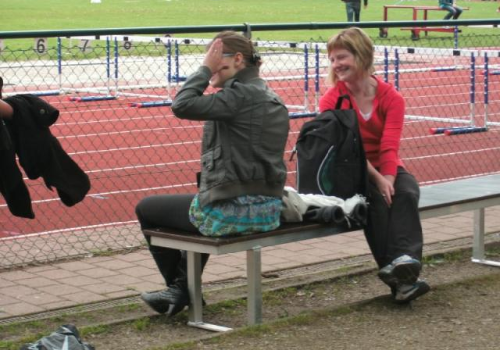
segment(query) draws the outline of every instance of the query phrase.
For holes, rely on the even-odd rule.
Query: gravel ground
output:
[[[310,271],[304,270],[301,276],[290,276],[277,284],[277,289],[264,293],[263,326],[246,327],[246,301],[228,288],[206,291],[205,297],[209,305],[204,311],[205,322],[234,327],[234,331],[222,335],[186,326],[187,312],[182,313],[172,319],[157,315],[139,302],[107,309],[60,315],[37,322],[18,323],[0,328],[0,349],[18,350],[21,344],[34,341],[42,334],[48,334],[62,324],[73,323],[78,327],[84,340],[100,350],[235,349],[242,350],[279,349],[386,349],[500,349],[500,269],[471,263],[466,253],[450,253],[441,258],[431,258],[425,266],[423,276],[432,287],[431,292],[409,305],[402,306],[392,303],[387,287],[377,278],[372,264],[343,269],[341,273]],[[316,282],[300,280],[316,273]]]

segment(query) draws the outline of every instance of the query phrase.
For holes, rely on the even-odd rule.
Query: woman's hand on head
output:
[[[203,63],[203,65],[207,67],[211,70],[212,74],[214,74],[223,68],[222,60],[223,56],[223,43],[221,39],[215,39],[206,54]]]

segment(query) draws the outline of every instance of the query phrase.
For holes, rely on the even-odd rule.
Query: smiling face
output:
[[[345,49],[335,49],[330,52],[329,57],[332,72],[336,77],[338,81],[348,82],[352,82],[360,77],[361,73],[356,63],[354,55],[349,51]]]
[[[352,83],[356,79],[368,76],[374,72],[373,61],[374,63],[374,50],[373,43],[369,37],[359,28],[351,27],[346,29],[329,39],[327,46],[328,56],[330,63],[329,75],[328,80],[335,85],[338,80]]]

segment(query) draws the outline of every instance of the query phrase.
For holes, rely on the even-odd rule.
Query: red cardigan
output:
[[[373,76],[377,81],[377,89],[373,104],[371,117],[367,122],[360,114],[359,109],[353,97],[348,90],[344,82],[339,82],[333,87],[329,88],[319,101],[319,106],[320,112],[330,109],[334,109],[337,100],[340,95],[348,94],[358,115],[358,120],[366,156],[372,165],[379,170],[382,175],[392,175],[396,176],[398,166],[404,167],[402,160],[399,157],[399,149],[403,126],[405,106],[404,100],[400,93],[396,91],[393,86]],[[342,109],[349,108],[347,101],[343,101]]]

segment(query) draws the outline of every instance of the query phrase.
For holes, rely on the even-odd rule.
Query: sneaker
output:
[[[385,283],[389,286],[395,286],[401,284],[412,284],[416,282],[418,278],[421,268],[421,264],[418,260],[413,258],[408,255],[404,255],[400,257],[393,260],[391,264],[387,265],[378,271],[378,277]]]
[[[187,290],[174,285],[166,290],[156,292],[144,293],[141,294],[141,299],[151,308],[155,311],[161,314],[166,314],[171,317],[180,312],[187,306],[189,305],[189,296]]]
[[[394,301],[399,304],[406,304],[414,300],[430,291],[430,286],[424,281],[419,279],[415,283],[411,284],[402,284],[396,287],[394,297]]]

